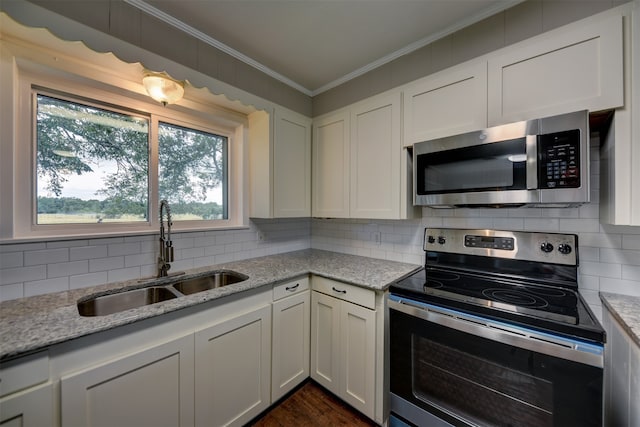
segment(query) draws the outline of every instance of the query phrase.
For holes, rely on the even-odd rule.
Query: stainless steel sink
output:
[[[80,316],[101,316],[111,314],[130,309],[148,305],[177,298],[178,296],[166,287],[149,287],[147,288],[135,289],[112,294],[102,295],[79,301],[77,305]]]
[[[176,290],[182,294],[187,295],[221,287],[240,282],[248,279],[248,276],[232,271],[218,271],[206,276],[199,277],[182,281],[173,285]]]
[[[127,310],[174,299],[179,297],[225,286],[247,280],[248,276],[233,271],[225,270],[213,272],[207,275],[184,280],[164,286],[153,286],[144,288],[125,290],[117,293],[92,296],[83,298],[77,302],[78,311],[81,316],[103,316]]]

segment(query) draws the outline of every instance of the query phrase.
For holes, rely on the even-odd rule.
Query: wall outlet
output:
[[[376,244],[377,245],[381,245],[381,232],[377,231],[375,232],[373,232],[373,240]]]
[[[260,243],[261,242],[265,240],[265,236],[263,232],[262,231],[258,231],[257,234],[257,239]]]

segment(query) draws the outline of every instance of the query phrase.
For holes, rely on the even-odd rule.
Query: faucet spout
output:
[[[171,229],[172,223],[170,207],[168,202],[164,199],[160,201],[159,210],[160,231],[159,244],[158,271],[158,277],[166,277],[171,266],[170,264],[174,259],[174,255],[171,237]],[[164,213],[166,210],[166,220],[167,226],[166,233],[165,235],[164,218]]]

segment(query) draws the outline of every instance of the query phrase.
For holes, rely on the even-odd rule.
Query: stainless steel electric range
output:
[[[577,235],[567,234],[518,232],[490,230],[428,229],[424,235],[425,268],[391,286],[388,302],[390,323],[391,425],[444,426],[601,426],[603,416],[603,360],[605,332],[579,293],[577,280],[578,252]]]

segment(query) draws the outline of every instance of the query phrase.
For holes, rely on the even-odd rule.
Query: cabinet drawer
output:
[[[0,397],[45,382],[49,380],[49,360],[48,349],[40,352],[7,362],[3,362],[0,366]]]
[[[273,300],[275,301],[290,295],[293,295],[298,293],[309,289],[309,277],[301,277],[301,278],[278,284],[273,286]]]
[[[312,282],[313,289],[328,295],[360,305],[371,309],[375,309],[375,291],[321,277],[314,276]]]

